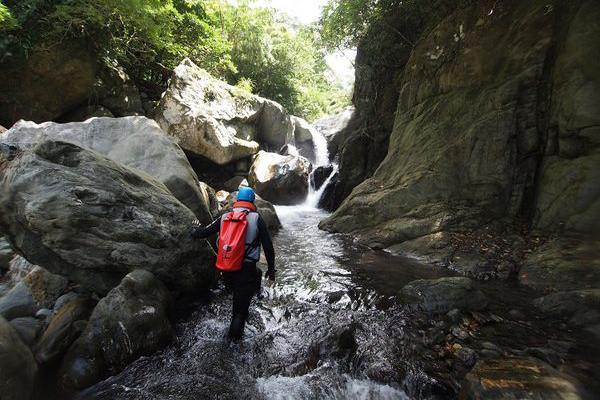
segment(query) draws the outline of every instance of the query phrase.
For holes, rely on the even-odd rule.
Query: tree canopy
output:
[[[252,4],[252,0],[239,0],[233,4],[225,0],[3,0],[0,4],[0,62],[12,62],[42,48],[50,49],[66,40],[75,40],[92,48],[101,60],[121,65],[136,82],[160,84],[160,70],[174,68],[184,57],[188,57],[216,77],[282,103],[293,113],[310,119],[335,111],[348,103],[349,96],[325,74],[327,70],[319,34],[314,27],[292,25],[273,9]]]

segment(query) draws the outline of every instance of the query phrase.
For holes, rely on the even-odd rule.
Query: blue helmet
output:
[[[252,188],[248,187],[241,187],[238,192],[237,196],[237,200],[240,201],[245,201],[254,202],[255,198],[255,194]]]

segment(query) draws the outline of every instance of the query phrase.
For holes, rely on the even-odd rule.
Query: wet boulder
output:
[[[185,154],[173,139],[160,129],[156,122],[145,117],[126,117],[124,118],[96,118],[82,122],[60,124],[49,122],[38,124],[27,121],[20,121],[0,137],[0,142],[22,148],[29,148],[46,140],[64,140],[95,151],[122,165],[142,171],[161,181],[175,197],[190,209],[203,222],[211,221],[209,207],[202,193],[197,176],[190,165]]]
[[[7,271],[9,268],[9,264],[13,257],[14,257],[14,253],[8,242],[2,237],[0,237],[0,276],[3,276],[3,271]]]
[[[553,293],[534,300],[533,304],[544,314],[549,317],[564,319],[572,325],[585,329],[600,340],[600,288],[559,292]]]
[[[461,385],[460,399],[468,400],[483,399],[530,399],[534,400],[563,399],[571,398],[575,399],[586,398],[580,384],[572,377],[558,371],[542,361],[535,358],[525,357],[507,357],[505,358],[491,358],[478,362],[474,369],[467,374]]]
[[[109,292],[107,296],[99,301],[91,316],[85,329],[69,350],[62,364],[59,375],[63,386],[72,389],[82,389],[118,372],[125,366],[139,357],[154,352],[170,338],[171,330],[168,314],[171,304],[171,295],[164,285],[149,272],[144,270],[136,270],[126,275],[118,286]]]
[[[274,206],[269,202],[257,195],[254,203],[257,208],[257,211],[260,215],[269,229],[277,229],[282,226]],[[227,196],[223,210],[232,209],[235,202],[237,198],[237,191],[231,193]]]
[[[20,317],[24,317],[33,316],[39,309],[51,307],[58,297],[63,293],[66,288],[68,283],[67,279],[61,276],[53,274],[40,267],[36,267],[19,282],[4,296],[0,300],[0,315],[9,320]]]
[[[43,321],[37,318],[33,317],[21,317],[10,320],[10,323],[18,334],[21,339],[26,346],[31,346],[35,341],[38,337],[43,327]]]
[[[156,111],[156,119],[161,127],[178,142],[184,150],[205,157],[218,164],[223,165],[252,155],[258,152],[260,146],[256,140],[257,132],[256,124],[261,114],[264,103],[250,93],[227,84],[214,78],[204,70],[198,67],[190,59],[185,59],[174,71],[169,87],[163,96]]]
[[[283,156],[273,153],[261,151],[256,157],[250,169],[248,180],[249,184],[261,197],[274,204],[291,205],[301,203],[306,200],[308,193],[308,179],[311,168],[310,163],[304,157],[288,156]]]
[[[88,319],[94,307],[96,302],[90,298],[82,296],[75,296],[58,308],[52,317],[48,326],[37,343],[34,350],[36,360],[40,363],[48,363],[58,358],[64,354],[81,332],[81,326],[76,322]]]
[[[121,165],[98,153],[67,142],[48,140],[27,151],[17,153],[12,160],[3,163],[0,191],[14,195],[0,197],[0,228],[14,247],[29,260],[55,273],[63,275],[96,293],[105,293],[118,284],[125,274],[140,267],[151,271],[169,286],[179,291],[197,291],[211,283],[213,275],[214,253],[206,241],[193,239],[189,234],[190,223],[194,218],[193,213],[173,196],[165,185],[148,175]]]
[[[318,191],[332,173],[334,169],[333,165],[329,164],[331,165],[320,166],[316,168],[310,176],[311,184],[314,189]]]
[[[15,255],[9,263],[9,269],[6,278],[5,282],[8,287],[12,288],[30,273],[36,266],[25,259],[19,255]]]
[[[488,301],[485,295],[479,290],[475,286],[471,279],[464,277],[448,277],[432,280],[418,280],[411,282],[401,289],[400,294],[408,297],[408,299],[415,300],[418,305],[425,310],[437,314],[443,314],[447,313],[453,309],[457,309],[467,311],[484,309],[488,306]]]
[[[16,400],[29,399],[31,395],[38,368],[29,349],[21,340],[12,325],[4,318],[0,315],[0,392],[3,400]]]

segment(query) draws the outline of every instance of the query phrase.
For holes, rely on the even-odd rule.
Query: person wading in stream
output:
[[[242,336],[252,297],[260,289],[261,283],[261,270],[255,266],[260,257],[262,243],[268,266],[265,276],[273,283],[275,279],[274,248],[265,222],[257,212],[254,204],[255,194],[251,188],[243,187],[238,190],[237,199],[231,211],[225,213],[218,219],[206,227],[201,227],[198,220],[193,221],[191,236],[197,238],[205,238],[219,232],[217,264],[216,265],[226,281],[233,289],[233,307],[232,318],[228,334],[230,338],[237,340]]]

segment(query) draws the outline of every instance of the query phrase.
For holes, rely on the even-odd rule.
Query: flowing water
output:
[[[177,398],[243,398],[276,399],[320,398],[407,399],[401,384],[404,379],[402,352],[396,347],[395,338],[404,335],[405,317],[395,304],[393,293],[405,283],[416,278],[433,278],[443,274],[439,269],[416,264],[404,259],[406,269],[393,268],[402,260],[383,253],[377,254],[356,248],[347,238],[318,231],[317,223],[328,214],[320,210],[305,206],[276,207],[284,227],[273,235],[276,252],[277,284],[273,287],[262,287],[262,299],[254,298],[244,338],[238,343],[229,342],[225,337],[231,312],[231,295],[223,286],[214,291],[209,302],[197,302],[190,304],[181,312],[175,325],[175,339],[169,347],[149,357],[143,357],[118,374],[82,393],[81,398],[123,398],[140,399]],[[375,280],[375,273],[368,270],[379,265],[388,265]]]
[[[120,373],[78,394],[81,399],[205,399],[403,399],[414,398],[443,399],[456,397],[460,379],[468,369],[462,370],[447,358],[439,358],[442,347],[427,342],[427,334],[442,335],[441,346],[453,341],[439,317],[424,315],[404,304],[397,296],[399,289],[412,280],[436,278],[449,275],[450,271],[412,260],[359,247],[347,237],[318,230],[318,222],[329,214],[314,207],[320,194],[313,191],[304,206],[276,206],[283,227],[272,235],[276,251],[277,282],[273,287],[263,287],[261,296],[253,299],[244,337],[240,342],[231,342],[226,338],[231,312],[231,294],[223,285],[212,291],[209,298],[189,302],[179,301],[172,343],[152,356],[140,358]],[[542,345],[551,337],[564,339],[564,335],[542,320],[530,322],[483,325],[471,336],[517,348]],[[488,315],[497,320],[493,313],[502,314],[516,305],[530,304],[531,294],[513,285],[498,283],[487,283],[485,290],[491,300]],[[581,349],[573,355],[574,359],[589,357],[589,349]]]

